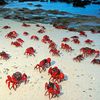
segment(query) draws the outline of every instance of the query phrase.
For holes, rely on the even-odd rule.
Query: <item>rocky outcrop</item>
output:
[[[73,6],[76,7],[84,7],[89,4],[92,2],[89,0],[83,0],[85,1],[79,0],[73,0]]]
[[[40,1],[38,0],[19,0],[19,2],[23,2],[30,1]]]
[[[0,6],[7,4],[4,0],[0,0]]]

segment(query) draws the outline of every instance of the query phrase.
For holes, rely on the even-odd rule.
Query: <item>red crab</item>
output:
[[[60,73],[60,71],[58,67],[56,66],[52,67],[54,68],[50,67],[50,69],[49,67],[48,74],[52,75],[53,74],[58,75],[56,74]]]
[[[34,53],[36,52],[34,48],[32,47],[30,47],[26,49],[24,55],[31,56],[33,55],[34,56],[36,55]]]
[[[66,42],[70,41],[70,39],[66,37],[64,37],[62,41],[62,42]]]
[[[86,44],[92,44],[93,42],[93,40],[88,39],[84,41]]]
[[[43,69],[45,71],[47,66],[48,68],[51,64],[51,58],[46,58],[48,59],[43,59],[43,60],[39,62],[40,63],[36,65],[34,69],[39,69],[39,73],[40,71],[40,74]],[[41,71],[41,69],[42,69],[42,70]]]
[[[38,24],[36,24],[36,27],[42,27]]]
[[[10,58],[9,53],[8,55],[5,51],[1,51],[3,52],[0,52],[0,57],[1,59],[8,60]]]
[[[78,31],[74,28],[68,28],[68,31],[75,31],[73,32]]]
[[[83,31],[78,32],[81,33],[78,35],[83,36],[87,37],[87,34]]]
[[[88,47],[84,47],[79,50],[82,52],[83,56],[87,57],[88,56],[94,55],[95,54],[95,50]]]
[[[77,36],[73,36],[69,38],[75,39],[79,39],[79,37]]]
[[[52,53],[52,56],[60,56],[60,51],[55,48],[51,48],[49,52],[50,53]]]
[[[75,60],[77,62],[78,61],[79,62],[83,60],[84,58],[85,57],[81,54],[72,59]]]
[[[23,32],[24,37],[25,36],[29,35],[29,33],[27,32]]]
[[[11,42],[11,45],[14,45],[16,47],[22,47],[22,46],[19,42],[15,41],[16,42]]]
[[[19,35],[15,32],[17,31],[14,31],[10,32],[6,35],[4,36],[11,39],[18,37],[17,36]]]
[[[25,23],[23,23],[22,26],[26,27],[30,27],[30,25]]]
[[[56,44],[53,42],[52,41],[49,45],[49,48],[56,48]]]
[[[97,32],[96,30],[92,29],[89,30],[94,34]]]
[[[6,15],[8,16],[4,16],[4,19],[10,19],[11,17],[11,15]]]
[[[20,38],[19,37],[16,41],[22,44],[24,41],[25,40],[23,40]]]
[[[47,44],[50,40],[49,36],[45,35],[44,35],[41,41],[46,44],[46,42]]]
[[[40,39],[35,35],[33,35],[32,34],[31,39],[38,40]]]
[[[77,39],[73,39],[72,42],[74,42],[76,44],[80,44],[80,41]]]
[[[4,26],[3,29],[8,29],[12,27],[9,26]]]
[[[63,79],[64,81],[64,75],[60,70],[60,68],[59,70],[57,66],[53,67],[55,68],[50,67],[48,71],[48,74],[52,75],[51,76],[49,80],[52,80],[54,82],[58,82],[58,83],[62,81]]]
[[[45,33],[45,31],[42,27],[42,29],[38,30],[38,33]]]
[[[93,59],[91,62],[91,63],[96,64],[100,64],[100,59]]]
[[[60,86],[56,83],[49,82],[49,85],[46,81],[45,86],[45,90],[46,90],[45,94],[46,96],[48,92],[49,98],[49,99],[53,99],[51,98],[58,96],[60,93]]]
[[[67,27],[62,25],[53,25],[55,28],[60,29],[67,29]]]
[[[73,50],[72,47],[71,47],[67,44],[61,43],[61,49],[66,50],[68,52],[72,51]]]
[[[23,74],[20,72],[15,72],[15,74],[14,72],[12,76],[8,75],[6,80],[6,84],[8,84],[8,88],[11,89],[12,87],[15,91],[17,87],[23,82],[25,82],[26,85],[27,79],[27,75],[25,73]],[[12,85],[12,86],[11,87],[11,85]]]
[[[96,54],[95,58],[96,58],[100,56],[100,50],[95,50],[95,54]]]

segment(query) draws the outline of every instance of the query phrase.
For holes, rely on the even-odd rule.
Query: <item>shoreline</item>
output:
[[[100,18],[97,18],[93,16],[79,15],[69,13],[57,10],[48,10],[40,9],[30,10],[25,8],[19,9],[10,9],[4,8],[0,10],[1,13],[0,14],[1,18],[12,19],[12,20],[25,22],[32,23],[37,23],[52,24],[63,25],[70,28],[75,28],[78,30],[76,31],[81,31],[81,30],[85,31],[89,31],[90,29],[94,29],[98,31],[100,31]]]

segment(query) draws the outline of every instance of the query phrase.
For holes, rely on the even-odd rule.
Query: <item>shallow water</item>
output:
[[[22,3],[16,2],[12,2],[14,3],[10,3],[7,5],[3,7],[6,8],[27,8],[33,10],[31,9],[36,9],[37,7],[33,5],[40,4],[43,6],[39,8],[42,8],[40,9],[53,10],[57,10],[69,12],[75,14],[88,15],[93,16],[100,17],[100,6],[98,5],[92,4],[88,5],[84,8],[77,7],[73,7],[72,4],[61,3],[59,2],[54,3],[44,2],[20,2]],[[28,5],[28,3],[32,3],[32,5]]]

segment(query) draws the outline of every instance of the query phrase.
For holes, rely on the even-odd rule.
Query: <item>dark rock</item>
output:
[[[73,6],[76,7],[84,7],[89,4],[92,2],[89,0],[83,0],[85,1],[79,0],[74,0],[73,2]]]
[[[0,6],[7,4],[8,3],[3,0],[0,0]]]
[[[19,2],[23,2],[32,1],[39,1],[37,0],[19,0]]]
[[[98,2],[93,2],[91,3],[96,4],[100,5],[100,4],[99,0]]]
[[[38,5],[33,5],[37,7],[42,7],[42,5],[40,4],[36,4]]]
[[[31,6],[34,4],[30,3],[26,3]]]

